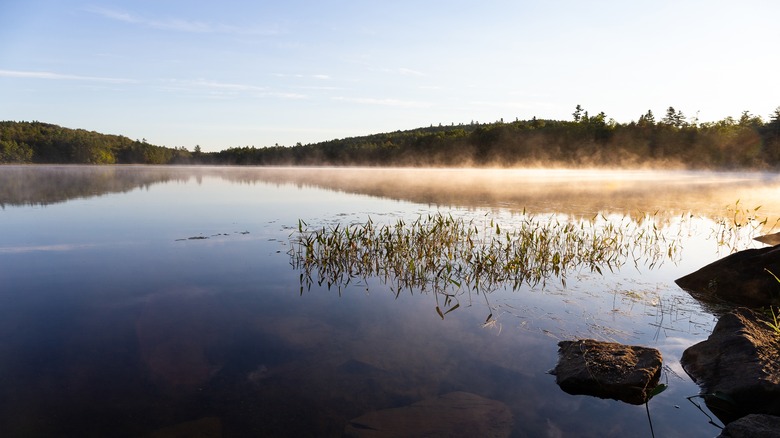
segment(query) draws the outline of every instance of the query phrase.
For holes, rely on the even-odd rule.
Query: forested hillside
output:
[[[314,165],[469,166],[497,166],[502,167],[540,165],[579,166],[673,166],[693,168],[745,168],[762,169],[780,167],[780,108],[766,121],[745,111],[739,119],[729,118],[716,122],[702,123],[686,119],[682,112],[670,107],[659,121],[650,110],[635,121],[623,125],[607,118],[603,112],[592,117],[578,105],[571,121],[533,119],[479,124],[440,126],[329,141],[309,145],[231,148],[202,157],[213,163],[270,165]]]
[[[132,140],[124,136],[103,134],[82,129],[71,129],[40,122],[20,122],[2,121],[0,125],[0,163],[47,163],[70,164],[169,164],[188,161],[190,154],[185,148],[174,149],[150,144],[145,141]]]
[[[531,166],[535,165],[652,167],[669,166],[693,168],[748,169],[771,169],[780,167],[780,106],[766,121],[746,111],[737,119],[731,117],[715,122],[701,123],[670,107],[659,121],[650,110],[628,124],[617,123],[602,112],[593,116],[578,105],[570,121],[536,119],[439,126],[334,140],[305,145],[260,147],[234,147],[210,153],[157,146],[124,137],[72,129],[36,122],[0,122],[0,162],[9,163],[173,164],[294,165],[425,166]]]

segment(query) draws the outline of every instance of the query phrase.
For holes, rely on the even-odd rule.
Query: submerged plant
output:
[[[364,223],[310,229],[306,222],[299,220],[298,231],[291,236],[290,256],[293,267],[300,270],[301,292],[315,283],[341,289],[355,279],[378,278],[389,285],[397,296],[405,289],[435,292],[437,314],[442,317],[459,307],[459,291],[489,292],[501,287],[544,286],[548,279],[558,278],[565,287],[567,273],[584,270],[601,274],[604,269],[612,270],[627,264],[654,266],[667,258],[675,259],[679,252],[678,238],[669,239],[659,230],[651,216],[640,222],[599,215],[590,220],[576,220],[558,215],[538,217],[524,212],[512,226],[502,226],[492,219],[480,225],[474,221],[439,213],[421,216],[410,222],[400,219],[390,224],[375,224],[370,218]]]

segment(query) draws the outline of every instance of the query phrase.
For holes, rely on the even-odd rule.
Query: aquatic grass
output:
[[[761,205],[750,208],[740,205],[740,200],[738,200],[732,205],[724,206],[725,214],[716,220],[716,225],[712,231],[712,235],[716,240],[719,247],[728,247],[733,253],[743,248],[739,245],[743,242],[750,241],[761,234],[770,232],[776,228],[780,223],[780,218],[777,218],[773,224],[769,225],[769,216],[763,216],[759,211],[762,207]]]
[[[572,272],[588,271],[603,274],[604,270],[615,270],[629,263],[638,268],[641,264],[652,268],[667,259],[675,260],[680,251],[679,236],[668,237],[658,229],[653,217],[649,216],[638,222],[626,217],[610,217],[598,215],[589,220],[556,215],[537,216],[524,212],[507,226],[486,217],[483,223],[438,212],[434,214],[422,215],[411,221],[400,219],[390,224],[376,224],[370,217],[363,223],[310,228],[305,221],[299,220],[297,233],[292,234],[290,254],[293,267],[300,270],[300,293],[316,284],[341,289],[356,279],[380,278],[397,296],[404,290],[435,291],[436,311],[441,318],[460,306],[459,298],[463,290],[485,294],[498,288],[507,287],[516,290],[526,285],[530,287],[545,286],[548,280],[556,278],[565,286],[567,276]]]
[[[765,325],[771,329],[776,335],[780,336],[780,320],[778,320],[778,316],[780,316],[780,314],[776,314],[772,305],[770,305],[767,312],[767,309],[764,312],[767,318],[771,315],[771,321],[762,321]],[[780,278],[776,275],[770,270],[766,268],[763,269],[769,274],[780,284]],[[777,310],[780,312],[780,309]]]
[[[778,314],[776,314],[773,307],[769,305],[769,312],[764,312],[771,314],[772,321],[762,321],[765,325],[769,327],[774,333],[776,335],[780,336],[780,321],[778,321]]]

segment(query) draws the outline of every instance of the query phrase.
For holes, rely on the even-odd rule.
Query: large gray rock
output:
[[[465,392],[452,392],[436,398],[421,401],[405,407],[387,409],[371,412],[351,420],[345,430],[345,436],[355,438],[424,437],[452,436],[475,437],[509,437],[514,423],[511,412],[504,403]]]
[[[740,308],[721,317],[708,339],[686,349],[681,357],[681,364],[690,377],[702,388],[707,405],[724,423],[728,423],[748,414],[756,413],[780,415],[780,335],[765,324],[766,318],[749,309]]]
[[[565,392],[575,395],[581,394],[614,399],[637,405],[644,404],[658,383],[662,364],[662,355],[657,349],[591,340],[559,341],[559,361],[553,372],[556,376],[556,382]]]
[[[695,298],[706,303],[719,303],[726,302],[741,306],[758,307],[772,304],[776,305],[780,304],[780,283],[771,273],[780,277],[780,246],[745,250],[730,255],[714,262],[694,272],[676,280],[677,285],[688,292]]]
[[[780,417],[769,415],[755,414],[751,414],[726,425],[724,429],[718,438],[775,438],[780,437]]]

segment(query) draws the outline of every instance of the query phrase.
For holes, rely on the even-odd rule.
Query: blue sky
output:
[[[125,136],[167,146],[218,150],[235,146],[289,145],[441,124],[539,118],[568,119],[578,103],[593,114],[602,111],[619,122],[635,120],[649,109],[660,118],[670,105],[703,122],[738,116],[744,109],[766,118],[780,105],[779,2],[746,0],[574,1],[351,1],[251,1],[151,0],[118,1],[46,0],[3,0],[0,4],[0,120],[34,120]]]

